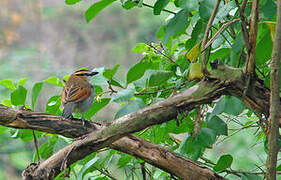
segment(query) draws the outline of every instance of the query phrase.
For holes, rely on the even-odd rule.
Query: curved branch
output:
[[[206,167],[202,167],[192,161],[182,157],[169,149],[156,145],[138,137],[132,135],[128,135],[116,141],[108,146],[111,148],[140,158],[151,164],[172,174],[182,179],[186,179],[188,177],[191,179],[224,179],[217,174]],[[92,131],[96,131],[104,127],[102,125],[87,121],[84,127],[80,121],[70,120],[66,120],[62,121],[60,116],[53,115],[42,113],[19,110],[12,109],[4,106],[0,106],[0,124],[8,127],[41,130],[39,131],[58,134],[71,138],[75,138],[87,134]],[[48,160],[44,167],[50,169],[55,166],[56,162],[51,160]],[[23,173],[25,179],[31,176],[27,169]],[[40,166],[32,164],[33,167],[39,168]],[[93,151],[87,151],[88,155]],[[33,175],[32,179],[37,179]],[[91,149],[90,146],[85,149]]]
[[[162,123],[176,118],[178,113],[182,111],[188,111],[202,104],[207,104],[218,98],[222,95],[228,94],[237,96],[244,102],[246,106],[258,113],[263,113],[266,117],[268,114],[268,89],[264,87],[257,81],[250,87],[248,96],[243,94],[243,88],[245,84],[245,76],[242,69],[233,68],[212,63],[213,68],[208,79],[200,82],[194,86],[174,96],[133,113],[122,117],[107,126],[103,126],[88,122],[84,128],[79,121],[58,121],[61,117],[53,115],[49,115],[42,113],[35,113],[16,110],[0,106],[0,124],[9,127],[34,129],[52,133],[59,133],[68,137],[75,137],[92,132],[80,140],[76,141],[62,149],[41,164],[33,168],[29,173],[25,173],[25,177],[31,177],[35,179],[45,178],[46,179],[54,177],[61,171],[61,167],[67,167],[74,162],[85,157],[91,153],[107,146],[111,146],[120,141],[127,135],[145,128],[149,126]],[[183,179],[187,178],[183,172],[192,173],[189,168],[180,172],[175,172],[175,168],[169,169],[164,169],[168,167],[160,163],[170,160],[163,156],[162,161],[158,161],[159,156],[152,156],[154,151],[150,151],[151,155],[146,162],[157,164],[155,166],[159,167]],[[138,152],[134,148],[130,151],[128,146],[121,146],[124,152]],[[151,149],[146,147],[144,154],[135,155],[141,157],[149,157],[145,153]],[[144,140],[139,146],[130,146],[132,147],[139,147],[143,146],[150,147]],[[192,172],[200,176],[202,169],[199,171]],[[159,147],[159,153],[164,151]],[[179,159],[175,156],[172,156],[175,160]],[[136,141],[137,137],[132,139]]]

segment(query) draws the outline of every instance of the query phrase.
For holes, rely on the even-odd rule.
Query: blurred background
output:
[[[147,8],[137,8],[127,11],[122,8],[119,1],[108,7],[104,10],[93,20],[88,25],[85,20],[84,12],[94,1],[84,1],[72,6],[65,5],[64,1],[52,0],[43,1],[33,0],[16,1],[6,0],[0,0],[0,80],[8,78],[14,81],[27,77],[25,87],[29,90],[27,100],[31,101],[30,94],[32,86],[35,82],[42,81],[51,76],[56,76],[62,79],[62,77],[69,74],[82,67],[87,67],[91,69],[95,67],[102,67],[113,68],[116,64],[120,64],[117,77],[124,81],[128,68],[141,59],[141,55],[132,52],[131,49],[139,42],[148,42],[157,41],[155,34],[160,26],[168,16],[164,11],[161,16],[154,16],[152,10]],[[215,162],[220,155],[228,153],[240,159],[234,159],[234,168],[246,171],[264,163],[266,157],[262,143],[249,144],[255,140],[254,132],[245,130],[235,136],[232,136],[222,143],[218,143],[215,149],[206,152],[207,156]],[[33,142],[28,139],[24,142],[20,139],[11,139],[19,135],[14,130],[4,132],[0,137],[0,180],[11,179],[21,179],[21,173],[24,168],[33,161],[33,157],[34,147]],[[47,100],[52,96],[60,94],[62,89],[51,85],[45,84],[37,102],[35,110],[40,111],[44,111]],[[94,119],[99,119],[100,121],[112,119],[116,112],[121,106],[112,103],[94,116]],[[0,85],[0,102],[10,96],[10,91],[6,88]],[[153,5],[155,1],[148,1],[148,3]]]

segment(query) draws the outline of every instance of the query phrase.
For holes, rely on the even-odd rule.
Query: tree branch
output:
[[[217,38],[224,30],[226,28],[230,25],[238,21],[240,19],[235,19],[233,20],[228,22],[222,25],[221,27],[210,40],[206,43],[201,52],[205,51],[212,43],[213,41],[217,39]],[[226,40],[227,42],[227,39]]]
[[[184,158],[166,148],[151,143],[138,137],[131,135],[127,136],[122,138],[109,145],[110,148],[138,157],[153,165],[166,171],[182,179],[188,177],[196,179],[200,178],[205,179],[213,178],[216,179],[224,179],[219,176],[208,168],[199,166],[194,162]],[[91,122],[86,122],[84,127],[80,121],[66,120],[62,121],[60,116],[50,115],[43,113],[34,112],[17,110],[3,106],[0,106],[0,124],[10,127],[19,128],[23,128],[39,130],[45,132],[59,134],[71,138],[75,138],[87,134],[92,131],[96,131],[99,129],[104,128],[104,126]],[[46,168],[51,168],[56,162],[48,160],[52,164],[44,163]],[[23,174],[26,179],[31,176],[27,169]],[[89,146],[85,149],[90,149],[93,147]],[[33,164],[35,167],[39,168],[40,166]],[[87,151],[88,155],[93,151]],[[37,179],[34,175],[32,178]],[[57,172],[60,172],[59,168]]]
[[[277,2],[277,21],[275,37],[274,46],[272,54],[272,61],[270,65],[270,71],[271,69],[270,76],[271,91],[270,98],[270,128],[268,140],[268,153],[266,167],[267,165],[266,179],[269,180],[275,180],[276,178],[276,169],[277,157],[279,149],[278,140],[279,142],[279,130],[278,126],[280,114],[280,70],[281,48],[281,1],[279,0]]]
[[[5,126],[17,128],[33,129],[51,133],[57,133],[69,137],[77,137],[90,132],[90,134],[80,140],[76,141],[62,149],[45,161],[40,164],[33,167],[33,169],[24,173],[25,177],[31,177],[36,179],[45,178],[53,178],[61,171],[61,167],[67,167],[74,162],[85,157],[91,153],[107,146],[117,149],[116,145],[124,152],[135,152],[134,156],[143,157],[149,163],[155,163],[154,165],[162,169],[185,180],[187,174],[192,174],[198,177],[202,176],[201,171],[197,171],[193,169],[179,169],[183,165],[180,163],[179,168],[175,168],[162,163],[167,162],[173,164],[177,161],[182,162],[173,152],[168,151],[172,158],[166,158],[167,151],[158,146],[154,145],[159,149],[157,150],[150,147],[145,140],[142,141],[137,138],[123,137],[129,134],[140,130],[152,125],[162,123],[176,118],[178,113],[182,111],[188,111],[202,104],[207,104],[225,94],[235,95],[243,101],[247,107],[258,113],[268,116],[268,89],[262,86],[259,81],[255,81],[249,90],[250,92],[248,96],[243,95],[243,88],[245,84],[243,70],[222,65],[214,65],[213,69],[208,78],[192,87],[174,96],[133,113],[122,117],[107,126],[102,126],[98,124],[88,122],[83,127],[80,121],[60,120],[61,116],[49,115],[42,113],[22,111],[0,106],[0,124]],[[123,139],[128,138],[133,140],[137,143],[135,144],[121,146],[121,141],[124,145],[129,142]],[[161,157],[152,155],[157,151],[164,156]],[[145,149],[139,152],[135,149],[143,147]],[[187,166],[193,167],[186,160]],[[174,163],[170,159],[176,160]],[[138,148],[131,148],[129,146]]]
[[[250,74],[253,74],[254,72],[255,64],[256,46],[256,41],[258,29],[259,10],[259,0],[253,0],[252,4],[251,17],[250,27],[249,40],[250,49],[248,49],[248,57],[246,63],[246,72]]]
[[[208,23],[206,27],[206,31],[205,31],[201,47],[201,49],[205,49],[206,44],[208,40],[209,32],[212,26],[212,24],[213,22],[219,7],[219,5],[221,1],[222,0],[217,0],[216,4],[210,17]],[[201,68],[204,75],[208,74],[207,73],[206,65],[207,65],[206,55],[206,51],[205,50],[201,52],[202,64]]]
[[[242,8],[240,5],[238,1],[239,0],[235,0],[235,2],[238,8],[240,17],[241,19],[241,29],[243,37],[244,42],[248,53],[250,49],[249,39],[248,28],[247,30],[248,23],[247,18],[246,18],[244,13],[246,5],[248,0],[243,0]]]
[[[92,132],[80,140],[74,142],[59,151],[38,166],[32,174],[32,177],[38,178],[42,177],[47,178],[54,177],[62,170],[61,167],[67,167],[71,164],[83,158],[93,152],[110,145],[115,141],[131,133],[139,131],[149,126],[163,123],[176,118],[179,111],[188,111],[201,104],[205,103],[209,103],[221,96],[226,88],[218,84],[213,83],[212,86],[207,82],[202,82],[194,86],[175,96],[164,101],[159,102],[148,107],[131,114],[129,114],[118,119],[106,127],[103,127]],[[206,91],[202,91],[203,88]]]

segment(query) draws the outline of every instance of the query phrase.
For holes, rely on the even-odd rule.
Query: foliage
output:
[[[119,70],[119,63],[112,69],[105,67],[92,69],[100,73],[91,80],[96,90],[96,99],[91,108],[86,112],[85,117],[90,119],[103,108],[109,105],[118,104],[120,109],[114,114],[116,119],[167,98],[190,87],[203,77],[201,70],[200,47],[208,20],[211,14],[216,1],[212,0],[205,0],[201,2],[194,0],[157,0],[151,10],[157,16],[166,12],[168,7],[173,9],[165,24],[160,27],[156,35],[160,42],[148,43],[138,43],[131,51],[141,54],[142,58],[127,71],[126,80],[119,80],[116,75]],[[136,134],[157,144],[166,145],[182,155],[192,159],[204,162],[206,152],[215,148],[218,142],[245,129],[256,129],[256,134],[252,134],[251,144],[255,145],[261,142],[266,143],[264,133],[257,125],[258,121],[254,113],[247,109],[238,98],[225,96],[212,104],[203,106],[189,114],[181,113],[177,120],[179,124],[173,121],[152,127]],[[109,150],[105,153],[95,153],[72,165],[73,171],[71,175],[75,176],[78,172],[77,179],[93,176],[97,179],[108,179],[105,174],[111,174],[110,170],[124,170],[127,178],[140,175],[140,171],[136,169],[143,161],[131,156],[123,154],[113,150]],[[206,50],[209,55],[210,60],[218,59],[223,63],[236,67],[240,67],[244,65],[245,50],[243,42],[240,24],[236,22],[229,26],[229,30],[222,32]],[[269,8],[270,5],[275,6],[275,0],[264,0],[261,4],[261,18],[258,27],[257,52],[256,57],[257,74],[262,77],[266,85],[269,85],[269,62],[272,49],[272,44],[275,16],[275,8]],[[1,80],[0,85],[6,87],[10,93],[10,97],[2,101],[3,105],[14,107],[24,106],[34,110],[36,102],[45,84],[50,84],[61,88],[63,84],[59,77],[50,77],[45,80],[34,83],[31,92],[31,106],[26,101],[28,90],[24,86],[26,78],[16,83],[8,79]],[[222,1],[219,10],[212,27],[213,36],[223,24],[240,17],[236,4],[231,1]],[[41,158],[46,159],[56,150],[58,146],[62,147],[70,142],[66,139],[55,135],[46,135],[46,142],[40,146],[39,151]],[[231,172],[233,165],[239,157],[226,153],[215,159],[216,163],[205,163],[215,171],[222,174]],[[94,18],[104,9],[117,1],[113,0],[101,0],[91,5],[85,12],[86,21],[89,22]],[[45,111],[47,113],[61,115],[60,102],[60,95],[54,95],[47,101]],[[20,138],[24,141],[30,141],[33,137],[29,131],[20,130],[14,131],[0,126],[0,135],[6,131],[11,131],[11,138]],[[144,8],[148,5],[142,1],[121,0],[121,6],[126,10],[132,10],[136,8]],[[147,169],[152,172],[153,177],[168,179],[170,175],[165,172],[147,165]],[[244,179],[260,178],[249,170],[249,173],[241,172],[234,172]],[[176,140],[171,137],[171,133],[176,134],[183,134],[185,138],[180,138]],[[66,4],[70,5],[77,4],[81,0],[65,0]],[[246,18],[250,15],[249,5],[246,7]],[[235,165],[238,170],[245,167]],[[193,128],[199,123],[199,129]],[[34,154],[34,159],[39,158]],[[230,124],[235,121],[236,125]]]

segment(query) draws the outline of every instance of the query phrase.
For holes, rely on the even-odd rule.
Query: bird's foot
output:
[[[62,118],[60,119],[65,120],[69,119],[73,120],[74,118],[72,114],[71,115],[66,117],[62,116]]]
[[[85,126],[85,118],[83,116],[82,121],[82,126]]]

